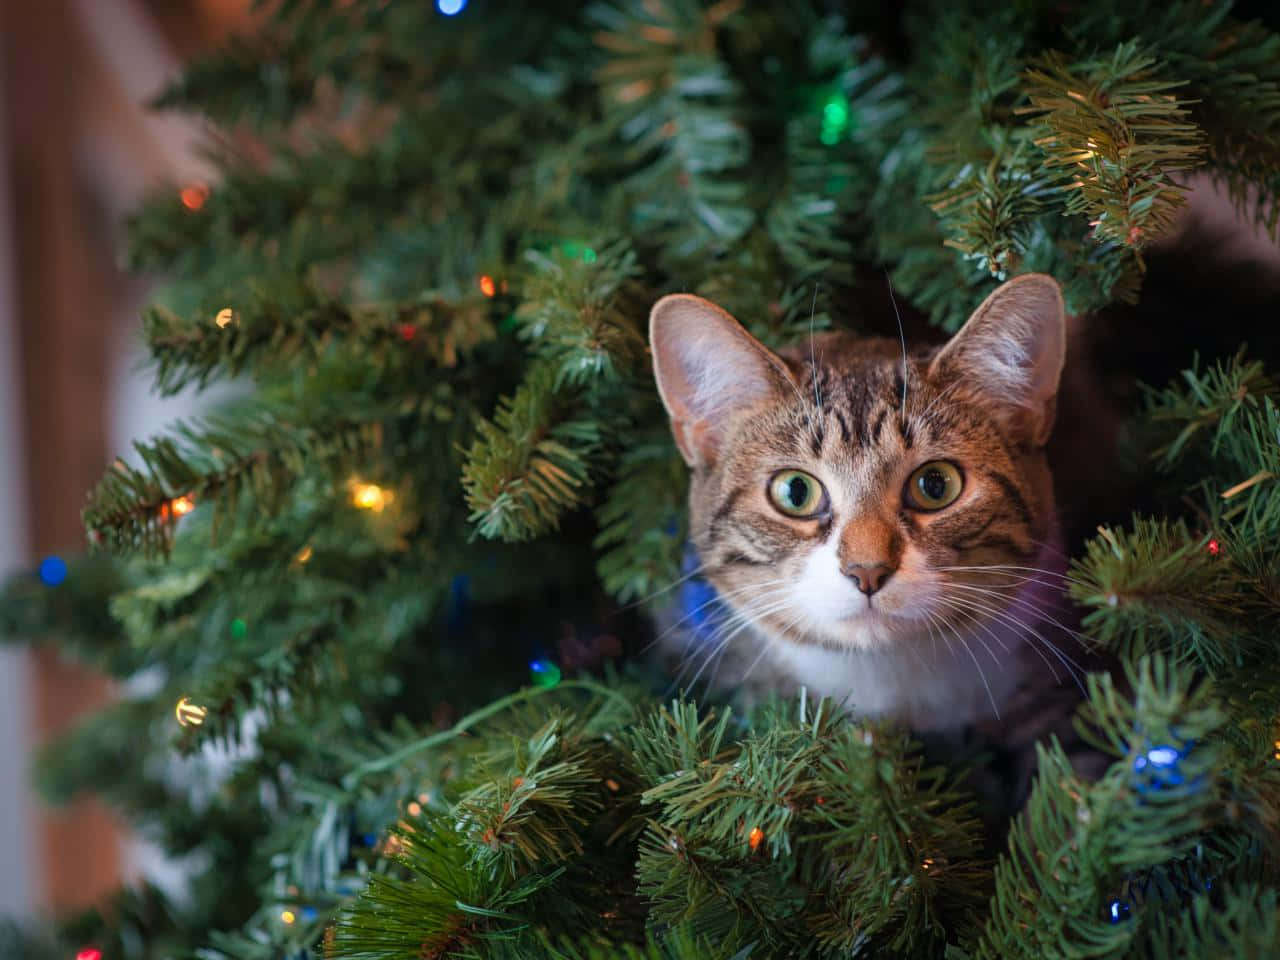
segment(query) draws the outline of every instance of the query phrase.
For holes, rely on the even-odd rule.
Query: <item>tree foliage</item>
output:
[[[1192,2],[868,5],[838,15],[827,3],[648,0],[493,7],[475,0],[451,18],[429,4],[289,0],[263,8],[261,29],[190,65],[156,101],[218,125],[217,179],[193,210],[175,185],[158,190],[128,223],[128,263],[167,278],[142,323],[161,393],[231,380],[237,398],[138,447],[109,468],[83,513],[98,552],[75,560],[57,589],[22,575],[0,596],[0,628],[17,641],[53,645],[119,680],[129,693],[41,753],[36,776],[55,800],[90,789],[186,868],[183,897],[144,886],[52,931],[0,928],[0,949],[61,958],[92,942],[111,958],[602,958],[1252,956],[1276,938],[1280,673],[1271,662],[1280,605],[1280,359],[1268,314],[1239,319],[1225,281],[1218,313],[1143,331],[1136,308],[1195,168],[1222,184],[1242,211],[1276,237],[1280,199],[1280,40],[1275,24]],[[1077,774],[1059,743],[1042,743],[1036,787],[1006,838],[983,819],[956,757],[935,758],[906,732],[859,722],[807,696],[750,709],[682,692],[631,655],[646,650],[681,578],[687,476],[653,388],[645,339],[647,306],[667,291],[713,296],[771,346],[833,326],[896,335],[894,295],[917,333],[953,331],[999,280],[1031,269],[1052,273],[1110,354],[1141,359],[1107,386],[1124,396],[1140,371],[1149,385],[1125,431],[1142,484],[1123,514],[1093,517],[1067,578],[1087,642],[1126,665],[1128,682],[1092,675],[1081,723],[1111,764],[1097,781]],[[1199,361],[1191,346],[1221,330],[1251,329],[1256,348]],[[200,724],[174,722],[180,701],[202,709]]]

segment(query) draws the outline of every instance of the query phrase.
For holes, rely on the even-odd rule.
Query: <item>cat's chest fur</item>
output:
[[[774,686],[803,687],[808,693],[843,701],[855,715],[889,718],[917,730],[948,730],[969,726],[994,714],[1031,675],[1034,665],[1026,662],[1027,652],[1015,643],[998,664],[980,648],[974,651],[972,638],[949,638],[950,648],[934,638],[923,636],[906,639],[915,648],[911,654],[903,652],[834,651],[819,647],[784,646],[771,652],[777,674]],[[968,656],[987,657],[983,677]]]

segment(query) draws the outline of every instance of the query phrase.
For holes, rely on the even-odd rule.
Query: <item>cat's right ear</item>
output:
[[[675,442],[686,462],[694,468],[715,464],[731,415],[767,401],[779,393],[796,388],[786,365],[752,336],[725,310],[702,298],[684,293],[664,296],[653,307],[650,318],[650,340],[658,389],[671,421]]]

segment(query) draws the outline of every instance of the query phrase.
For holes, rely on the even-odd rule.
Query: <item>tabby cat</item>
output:
[[[990,294],[948,344],[909,353],[896,341],[829,332],[778,354],[767,349],[721,308],[694,295],[669,295],[653,306],[650,332],[656,379],[679,450],[691,468],[690,527],[701,570],[730,611],[706,648],[691,655],[733,664],[726,679],[833,696],[859,714],[889,718],[921,731],[1009,725],[1015,714],[1044,707],[1048,690],[1065,688],[1074,669],[1054,605],[1060,597],[1064,562],[1057,540],[1052,478],[1045,456],[1067,344],[1059,285],[1047,275],[1026,274]],[[1029,743],[1046,731],[1032,724],[1021,735]]]

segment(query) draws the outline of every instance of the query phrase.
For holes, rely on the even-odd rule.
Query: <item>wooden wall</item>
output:
[[[0,60],[3,64],[4,102],[15,274],[30,542],[35,557],[79,548],[84,540],[78,512],[106,462],[107,365],[112,329],[104,313],[103,272],[90,243],[91,206],[77,174],[74,67],[79,52],[69,0],[6,0],[0,13]],[[119,883],[120,841],[109,814],[92,798],[81,798],[69,810],[42,815],[36,852],[43,864],[44,895],[31,898],[62,908],[95,902]],[[108,681],[41,651],[35,658],[33,698],[37,736],[47,737],[107,698]]]
[[[111,459],[107,414],[111,406],[111,364],[128,329],[120,315],[131,282],[115,269],[119,211],[134,206],[143,190],[185,179],[205,165],[194,153],[194,127],[185,120],[148,115],[141,103],[178,64],[249,24],[249,0],[0,0],[0,118],[10,212],[23,436],[31,565],[48,553],[73,552],[84,547],[80,513],[86,495]],[[35,903],[70,909],[98,902],[120,884],[126,837],[99,803],[86,796],[64,811],[40,811],[35,846],[43,887],[29,898]],[[36,736],[45,739],[103,703],[112,693],[106,680],[43,651],[33,657],[31,698]],[[97,155],[105,137],[111,140],[111,163]]]

